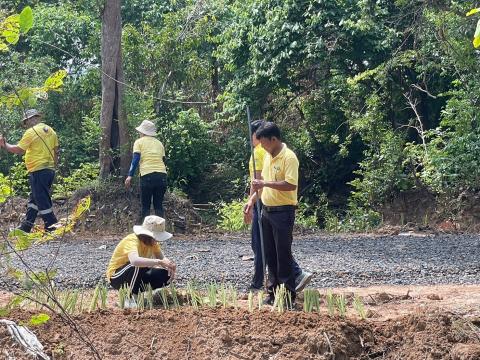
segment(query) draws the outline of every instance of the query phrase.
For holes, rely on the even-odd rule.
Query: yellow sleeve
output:
[[[255,148],[254,152],[255,158],[255,170],[257,171],[261,171],[263,168],[264,159],[265,155],[265,151],[263,149],[259,148]]]
[[[35,135],[33,131],[30,129],[28,129],[23,135],[21,139],[17,145],[18,146],[25,151],[27,150],[34,139],[33,135]]]
[[[137,139],[134,143],[133,149],[133,153],[141,153],[141,144],[140,140],[142,139]]]
[[[295,157],[288,157],[285,161],[285,181],[293,185],[298,185],[298,175],[299,163],[297,158]]]

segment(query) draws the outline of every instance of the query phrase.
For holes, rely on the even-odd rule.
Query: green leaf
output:
[[[475,8],[471,10],[466,14],[466,16],[470,16],[475,14],[479,12],[480,12],[480,8]]]
[[[33,25],[33,13],[32,9],[28,6],[24,8],[20,14],[19,23],[20,27],[20,31],[24,34],[28,32],[31,28]]]
[[[55,90],[60,88],[63,84],[63,80],[67,74],[66,70],[60,70],[56,72],[49,76],[49,78],[45,81],[44,86],[47,91],[50,90]]]
[[[478,48],[480,45],[480,19],[477,23],[477,27],[474,36],[473,44],[475,48]]]
[[[49,315],[44,313],[40,313],[31,317],[29,323],[32,326],[38,326],[43,324],[50,320],[50,316]]]
[[[0,41],[0,52],[3,51],[8,51],[8,45],[6,44],[2,41]]]
[[[11,44],[15,44],[18,42],[20,34],[19,31],[19,15],[12,15],[7,18],[3,23],[3,28],[2,35],[5,39],[7,43]]]

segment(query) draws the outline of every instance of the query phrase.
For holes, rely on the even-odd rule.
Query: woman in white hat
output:
[[[172,234],[165,231],[165,220],[160,217],[151,215],[146,217],[142,225],[133,227],[133,233],[128,235],[119,242],[113,253],[106,271],[106,276],[112,287],[119,290],[122,286],[127,286],[134,296],[140,291],[144,291],[146,286],[150,284],[153,289],[164,287],[174,278],[176,269],[176,264],[172,261],[163,255],[159,242],[164,241],[172,237]],[[135,301],[131,300],[127,307],[135,307]]]
[[[140,133],[140,138],[135,141],[133,148],[133,156],[131,166],[127,177],[125,181],[125,186],[129,188],[137,167],[139,164],[140,170],[141,206],[141,218],[140,223],[150,212],[152,199],[156,216],[164,217],[163,201],[167,186],[167,176],[165,162],[165,150],[163,145],[156,137],[156,127],[154,123],[145,119],[136,129]]]

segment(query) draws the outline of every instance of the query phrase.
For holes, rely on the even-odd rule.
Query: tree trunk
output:
[[[122,105],[124,74],[123,76],[121,45],[122,26],[120,8],[121,10],[121,0],[105,0],[105,4],[102,16],[102,40],[101,44],[102,70],[102,102],[100,120],[101,132],[99,159],[100,165],[100,177],[105,178],[118,168],[120,169],[120,174],[124,176],[127,172],[129,163],[129,149],[126,149],[128,140],[125,116]]]

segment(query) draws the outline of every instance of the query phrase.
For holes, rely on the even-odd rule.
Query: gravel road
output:
[[[480,284],[480,235],[404,236],[388,236],[380,237],[366,236],[356,237],[328,236],[320,235],[294,241],[294,255],[302,268],[315,272],[315,276],[311,285],[317,287],[363,286],[391,284],[399,285],[468,284]],[[165,254],[176,261],[178,266],[177,285],[182,286],[190,279],[196,279],[201,282],[220,281],[235,283],[241,289],[248,287],[253,267],[253,261],[242,260],[242,256],[251,254],[249,238],[242,237],[224,239],[198,240],[169,240],[164,246]],[[25,260],[35,269],[43,269],[54,259],[53,267],[58,271],[56,279],[60,287],[92,287],[103,277],[108,261],[117,241],[113,240],[85,240],[71,239],[64,242],[52,242],[35,247],[24,253]]]

